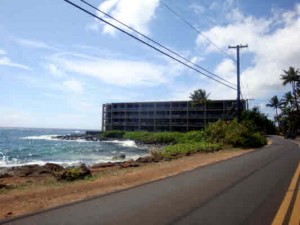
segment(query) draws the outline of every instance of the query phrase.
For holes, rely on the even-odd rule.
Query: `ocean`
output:
[[[54,136],[72,134],[86,133],[82,130],[43,129],[19,128],[0,128],[0,167],[8,167],[34,164],[43,165],[46,163],[55,163],[64,166],[72,166],[84,163],[90,166],[99,163],[113,161],[113,157],[116,157],[122,154],[126,155],[125,160],[137,158],[148,154],[148,150],[137,146],[134,141],[128,140],[120,141],[116,140],[95,142],[91,141],[75,140],[63,140],[53,139]]]

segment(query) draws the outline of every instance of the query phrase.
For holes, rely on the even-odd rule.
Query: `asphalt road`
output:
[[[79,225],[86,224],[90,225],[95,224],[126,224],[130,225],[137,224],[203,224],[207,225],[212,224],[232,225],[239,224],[271,224],[285,194],[300,158],[300,148],[293,142],[277,137],[272,137],[273,144],[250,153],[175,176],[122,191],[85,201],[10,220],[1,224],[43,225],[52,224],[58,225],[62,224]]]

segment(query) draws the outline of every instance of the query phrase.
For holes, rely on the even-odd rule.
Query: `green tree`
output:
[[[190,99],[195,102],[200,103],[204,103],[208,100],[210,93],[206,93],[206,91],[202,89],[197,89],[199,90],[196,90],[192,93],[190,93]]]
[[[193,106],[197,106],[201,104],[205,105],[204,106],[204,125],[206,128],[207,122],[207,112],[206,107],[207,109],[207,104],[210,93],[206,93],[206,91],[202,89],[198,89],[191,93],[190,94],[190,98],[193,102],[192,103]]]
[[[277,121],[278,122],[278,126],[279,126],[279,120],[278,113],[278,109],[281,105],[281,103],[278,98],[276,94],[275,96],[272,97],[266,105],[268,107],[274,108],[276,113],[275,121]]]
[[[300,78],[300,74],[299,69],[295,69],[294,67],[289,67],[289,69],[287,70],[283,70],[284,72],[285,73],[281,75],[281,80],[283,81],[283,85],[291,84],[292,88],[292,92],[294,99],[293,97],[295,107],[297,110],[298,112],[299,108],[298,101],[297,96],[298,98],[297,93],[298,92],[297,90],[299,87]]]
[[[286,137],[295,137],[297,132],[297,128],[299,127],[300,121],[300,114],[299,110],[297,110],[294,97],[291,91],[290,91],[286,93],[285,93],[281,101],[282,102],[281,107],[280,121],[282,125],[281,130]]]
[[[267,116],[264,113],[260,112],[259,107],[254,107],[250,110],[244,110],[241,115],[241,119],[242,123],[247,124],[248,124],[248,127],[252,127],[252,129],[256,132],[263,132],[267,134],[274,134],[276,133],[276,129],[273,121],[269,120]]]
[[[291,111],[293,110],[294,102],[294,98],[290,90],[289,92],[285,93],[281,101],[281,105],[282,109],[285,109]]]

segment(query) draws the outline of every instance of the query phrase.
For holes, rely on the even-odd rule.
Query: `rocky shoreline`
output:
[[[77,140],[86,141],[92,141],[96,142],[107,141],[125,141],[129,139],[111,138],[104,138],[99,135],[89,134],[88,132],[85,134],[73,134],[54,136],[50,138],[58,140],[79,141]],[[134,140],[135,143],[137,147],[142,148],[153,149],[151,148],[160,149],[166,146],[162,144],[149,144]]]
[[[45,177],[50,176],[54,178],[59,181],[71,181],[84,178],[91,175],[93,171],[100,171],[109,169],[113,168],[118,169],[122,169],[135,167],[139,167],[145,164],[150,163],[158,162],[163,159],[150,155],[148,156],[141,157],[135,160],[131,160],[111,162],[101,163],[93,165],[89,167],[84,164],[74,167],[67,167],[65,168],[60,165],[52,163],[47,163],[43,166],[39,165],[27,165],[11,167],[0,167],[0,185],[2,178],[13,178],[11,177],[20,178],[30,178]],[[0,186],[0,189],[5,188],[9,188],[4,184]],[[126,157],[123,154],[120,158],[121,159]]]
[[[139,167],[145,164],[150,163],[158,162],[163,160],[149,153],[149,155],[141,157],[135,160],[131,159],[126,161],[126,155],[124,154],[112,157],[111,161],[97,164],[89,166],[82,164],[78,166],[64,167],[58,164],[51,163],[47,163],[44,165],[26,165],[10,167],[0,167],[0,189],[9,189],[9,186],[2,182],[7,178],[17,178],[32,179],[44,177],[53,178],[59,181],[65,180],[70,181],[84,178],[93,174],[93,171],[100,171],[114,169],[123,169],[133,167]],[[100,135],[86,134],[71,134],[69,135],[55,136],[51,137],[54,139],[76,141],[76,140],[93,141],[112,141],[117,139],[105,138],[100,137]],[[146,144],[139,142],[135,141],[136,145],[141,148],[153,149],[159,149],[165,146],[164,145],[154,144]],[[124,139],[118,139],[119,141],[124,141]]]
[[[93,141],[104,141],[109,139],[103,138],[99,135],[83,134],[68,134],[70,135],[65,135],[53,136],[52,139],[65,140],[70,140],[74,141],[76,140]]]

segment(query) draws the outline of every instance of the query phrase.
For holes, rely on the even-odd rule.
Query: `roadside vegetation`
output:
[[[289,85],[291,86],[291,90],[286,93],[280,98],[276,95],[270,98],[269,103],[265,106],[270,107],[275,109],[275,114],[274,119],[277,124],[279,132],[287,138],[295,138],[300,132],[300,111],[299,107],[300,101],[300,73],[299,69],[294,69],[296,68],[290,66],[288,70],[283,70],[284,73],[281,76],[282,83],[284,86]]]
[[[167,160],[180,157],[186,155],[190,155],[199,152],[207,153],[210,152],[214,152],[220,150],[225,146],[246,148],[261,147],[267,143],[266,137],[260,132],[260,127],[256,125],[252,122],[252,117],[239,123],[235,120],[231,121],[224,121],[220,120],[216,122],[209,124],[207,128],[202,131],[192,131],[184,133],[174,132],[154,132],[136,131],[132,132],[118,131],[109,131],[101,133],[102,137],[109,138],[128,139],[136,141],[142,144],[147,144],[164,147],[157,149],[151,151],[152,156],[159,159],[167,159]],[[255,113],[264,118],[266,116],[258,113],[256,108],[254,109]]]

